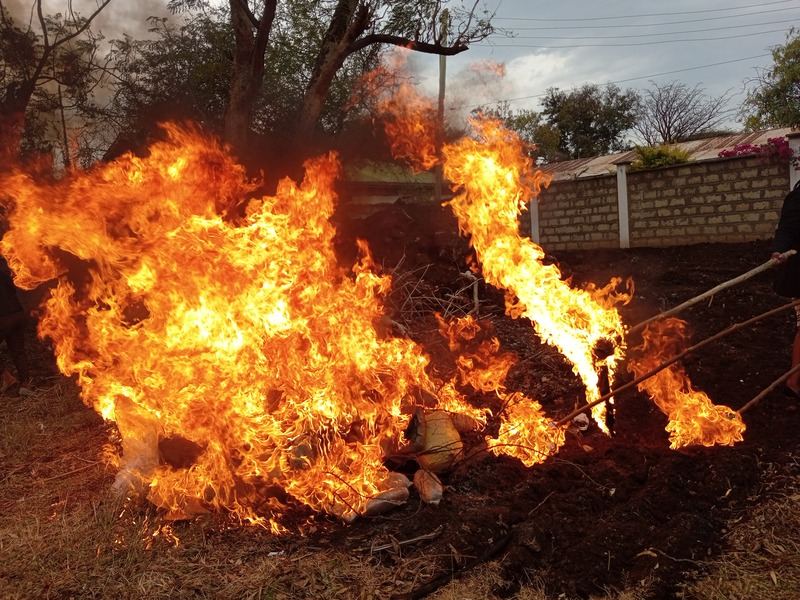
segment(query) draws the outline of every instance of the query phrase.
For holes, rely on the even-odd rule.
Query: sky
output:
[[[661,84],[677,81],[692,87],[699,85],[709,97],[731,94],[730,109],[738,108],[759,71],[773,64],[770,49],[785,43],[791,26],[800,28],[800,0],[774,0],[759,2],[744,0],[673,0],[666,2],[619,0],[486,0],[488,9],[496,11],[493,23],[496,28],[508,31],[508,35],[497,34],[446,61],[448,110],[460,114],[479,105],[507,101],[512,109],[540,110],[539,100],[548,88],[555,87],[567,91],[588,83],[604,85],[612,81],[622,89],[652,89],[651,80]],[[419,55],[412,60],[423,86],[430,91],[438,89],[439,58]],[[740,130],[741,126],[732,116],[727,125]]]
[[[540,110],[539,100],[553,86],[567,91],[588,83],[604,85],[612,81],[622,89],[652,89],[651,80],[663,84],[676,80],[690,87],[700,86],[710,97],[730,93],[729,108],[738,109],[758,72],[772,64],[771,49],[785,43],[791,26],[800,28],[800,0],[672,0],[665,2],[642,0],[480,0],[494,16],[492,21],[498,32],[465,52],[446,59],[446,99],[451,122],[463,120],[471,109],[507,101],[512,109]],[[108,38],[119,37],[121,32],[141,37],[147,29],[146,16],[157,14],[166,15],[167,0],[114,0],[100,16],[98,24]],[[439,57],[412,52],[408,61],[424,92],[436,97],[439,79]],[[3,3],[17,15],[30,15],[32,0],[7,0]],[[74,0],[73,5],[87,16],[98,0]],[[63,11],[70,0],[45,0],[48,12]],[[474,0],[450,0],[450,7],[459,4],[471,7]],[[726,125],[735,129],[742,128],[733,116]]]

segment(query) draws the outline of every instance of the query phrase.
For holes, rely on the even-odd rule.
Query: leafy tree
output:
[[[648,146],[671,144],[688,140],[718,127],[729,115],[727,108],[730,98],[729,92],[716,97],[708,97],[701,86],[697,85],[691,88],[685,84],[675,81],[665,84],[659,84],[650,80],[651,88],[643,91],[634,129]]]
[[[565,155],[559,150],[560,138],[557,129],[550,124],[544,122],[541,113],[528,109],[512,110],[508,102],[501,102],[497,107],[491,108],[482,107],[472,111],[474,115],[480,114],[500,120],[507,128],[517,133],[522,140],[530,144],[529,156],[537,161],[546,162],[553,162],[564,159]]]
[[[635,125],[640,96],[633,89],[623,92],[612,83],[602,87],[595,84],[586,84],[570,92],[566,92],[556,88],[548,89],[542,103],[545,122],[556,129],[560,138],[559,149],[570,158],[582,158],[600,155],[624,149],[626,145],[624,136]]]
[[[70,10],[67,14],[44,15],[42,0],[34,0],[32,12],[36,16],[24,26],[17,25],[5,3],[0,2],[0,128],[3,135],[0,152],[3,159],[14,159],[21,154],[32,154],[55,145],[60,148],[64,166],[69,167],[75,157],[86,161],[90,146],[80,147],[80,138],[88,139],[86,129],[97,106],[92,93],[105,72],[97,53],[101,38],[92,33],[90,24],[112,0],[101,0],[89,17],[84,18]]]
[[[259,95],[273,91],[262,86],[269,82],[276,55],[270,52],[288,39],[295,44],[280,49],[302,59],[305,68],[290,72],[280,69],[281,76],[296,77],[304,92],[295,106],[293,123],[296,136],[308,136],[318,127],[338,74],[366,51],[388,45],[401,46],[417,51],[451,56],[468,49],[468,44],[486,37],[493,31],[488,16],[477,19],[474,6],[467,11],[449,0],[339,0],[332,1],[316,0],[229,0],[230,19],[235,43],[226,109],[223,120],[224,138],[239,148],[247,141],[253,118],[262,116],[257,110]],[[168,5],[174,11],[206,6],[205,0],[171,0]],[[451,36],[443,37],[442,20],[447,20]]]
[[[748,131],[777,127],[800,127],[800,31],[793,27],[788,31],[786,43],[772,49],[773,65],[759,71],[754,81],[755,89],[749,91],[740,111],[740,115]]]
[[[110,57],[115,66],[116,75],[111,84],[112,98],[107,109],[109,123],[116,133],[116,138],[106,152],[106,159],[144,145],[158,122],[166,120],[192,119],[211,131],[221,131],[223,113],[226,105],[234,41],[226,15],[220,15],[218,11],[209,11],[188,18],[179,23],[171,23],[169,19],[152,17],[148,19],[150,26],[148,39],[138,40],[128,36],[113,42]]]
[[[112,53],[117,72],[110,112],[119,135],[105,156],[110,158],[130,149],[143,147],[153,135],[160,135],[155,125],[161,121],[187,118],[202,123],[206,129],[222,133],[231,77],[235,44],[228,7],[216,7],[185,15],[179,20],[150,17],[150,37],[144,41],[127,38],[115,41]],[[267,53],[262,87],[253,107],[249,130],[259,136],[258,159],[261,164],[277,159],[287,160],[287,141],[294,132],[293,125],[303,97],[313,58],[308,41],[317,24],[308,11],[296,10],[275,22],[271,44]],[[341,134],[352,119],[359,116],[366,100],[352,93],[359,78],[378,65],[379,49],[377,45],[350,58],[337,73],[331,85],[327,100],[319,119],[319,129],[328,134]],[[274,150],[276,156],[263,155]],[[280,143],[280,152],[273,147]]]

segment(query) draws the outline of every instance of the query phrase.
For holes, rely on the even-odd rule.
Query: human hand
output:
[[[779,252],[776,252],[772,253],[771,258],[776,264],[781,264],[785,263],[788,259],[786,255]]]

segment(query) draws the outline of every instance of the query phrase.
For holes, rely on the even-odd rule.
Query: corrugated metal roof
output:
[[[774,129],[704,139],[676,144],[676,146],[689,152],[692,161],[698,161],[716,159],[720,151],[742,144],[752,144],[756,145],[766,143],[769,138],[784,137],[792,131],[791,127]],[[602,175],[616,172],[616,163],[632,161],[636,156],[635,152],[628,151],[591,158],[578,159],[542,165],[539,169],[552,175],[553,180],[561,180]]]

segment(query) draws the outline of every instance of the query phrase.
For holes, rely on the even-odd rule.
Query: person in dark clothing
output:
[[[19,382],[18,394],[23,395],[32,395],[32,378],[29,366],[25,338],[26,327],[33,321],[21,304],[18,294],[18,290],[14,283],[11,271],[5,258],[0,254],[0,339],[5,341],[17,373],[16,380],[7,369],[0,376],[0,392],[4,392]],[[0,205],[0,240],[4,237],[9,228],[8,217],[5,206]]]
[[[20,385],[20,392],[30,388],[31,377],[25,345],[25,328],[29,321],[28,315],[24,310],[17,295],[17,289],[13,282],[10,270],[5,260],[0,256],[0,338],[5,341],[17,372],[17,379]],[[13,382],[8,380],[4,373],[4,381],[0,384],[4,388],[9,387]]]
[[[772,257],[779,262],[775,283],[775,290],[777,294],[791,298],[800,298],[800,181],[784,199],[779,221],[772,244]],[[797,324],[792,353],[792,368],[800,364],[800,306],[795,307]],[[794,373],[787,379],[785,388],[788,395],[800,399],[800,371]],[[787,259],[781,254],[793,249],[799,252]]]

